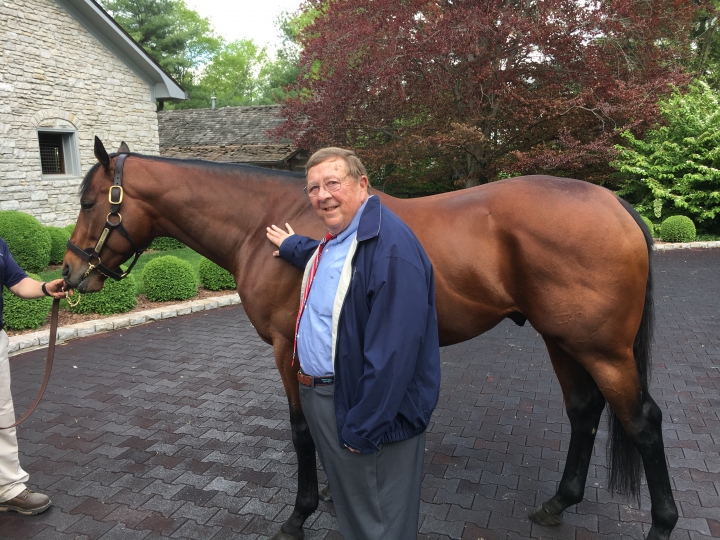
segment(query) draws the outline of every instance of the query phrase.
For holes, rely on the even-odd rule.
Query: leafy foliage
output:
[[[692,34],[695,44],[696,54],[692,66],[697,74],[705,79],[715,89],[720,89],[720,0],[695,0],[699,7],[693,27]]]
[[[649,232],[650,232],[651,236],[655,237],[655,228],[653,224],[650,219],[644,216],[640,216],[647,227]]]
[[[167,251],[171,250],[184,248],[186,246],[181,242],[173,238],[169,237],[156,237],[151,243],[148,248],[149,250],[162,251]]]
[[[51,243],[50,233],[37,219],[30,215],[19,211],[0,211],[0,237],[5,240],[13,257],[20,267],[29,272],[39,272],[45,269],[50,261]]]
[[[3,318],[8,327],[14,329],[18,330],[39,328],[45,323],[52,307],[52,297],[43,297],[35,299],[23,299],[18,297],[13,294],[5,287],[2,292],[3,296]],[[28,272],[28,276],[39,281],[41,279],[36,275]]]
[[[61,264],[65,255],[67,242],[71,236],[71,232],[66,228],[48,226],[46,228],[50,236],[51,242],[50,258],[49,260],[50,264]]]
[[[122,280],[118,281],[111,279],[106,279],[104,283],[103,289],[97,292],[83,295],[79,303],[74,306],[70,306],[70,310],[75,313],[87,314],[88,313],[95,313],[103,315],[108,315],[127,312],[135,308],[137,304],[137,294],[135,278],[131,275],[129,275]]]
[[[233,275],[223,268],[206,258],[204,258],[200,261],[199,268],[199,272],[200,282],[204,288],[214,291],[225,289],[233,289],[237,287]]]
[[[667,242],[690,242],[694,240],[696,236],[696,229],[692,220],[686,216],[676,215],[667,218],[662,223],[660,227],[660,235],[662,239]]]
[[[168,255],[155,258],[147,263],[143,269],[142,276],[146,296],[152,301],[183,300],[194,297],[197,293],[198,280],[191,264],[176,257]]]
[[[694,9],[686,0],[587,2],[579,0],[444,2],[378,0],[308,1],[303,9],[316,15],[301,33],[300,77],[294,88],[298,96],[287,100],[282,112],[288,120],[275,134],[293,137],[298,146],[312,150],[327,145],[356,147],[374,173],[390,166],[395,170],[382,178],[385,185],[404,181],[408,175],[417,182],[444,182],[448,189],[491,181],[506,173],[554,172],[599,182],[605,179],[619,130],[632,129],[639,134],[656,118],[658,98],[669,92],[668,83],[684,84],[688,79],[679,66],[692,54],[689,45]]]
[[[640,212],[657,218],[675,214],[688,214],[706,230],[720,232],[720,94],[703,82],[694,82],[685,95],[676,90],[670,97],[660,103],[664,123],[647,132],[643,141],[638,139],[630,132],[623,132],[626,146],[617,146],[619,154],[613,164],[624,176],[625,180],[620,193],[631,201]]]

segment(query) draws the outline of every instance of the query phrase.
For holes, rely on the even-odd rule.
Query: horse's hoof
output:
[[[331,502],[333,501],[332,494],[328,485],[323,488],[319,493],[319,499],[326,502]]]
[[[304,532],[300,531],[300,536],[293,536],[286,533],[281,530],[274,535],[270,540],[304,540]]]
[[[534,512],[531,512],[528,516],[531,521],[539,525],[548,526],[558,526],[562,524],[562,518],[561,514],[553,514],[549,512],[545,509],[544,505],[540,505]]]

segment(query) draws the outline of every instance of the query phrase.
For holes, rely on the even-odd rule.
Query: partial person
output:
[[[433,269],[427,255],[411,230],[375,196],[370,196],[367,172],[353,151],[337,148],[325,148],[312,155],[306,166],[307,190],[310,202],[329,232],[322,241],[296,235],[288,223],[285,230],[273,224],[267,228],[267,239],[280,248],[273,254],[305,270],[294,351],[299,367],[300,396],[302,408],[328,480],[338,518],[340,530],[346,540],[414,540],[417,536],[426,429],[439,397],[440,377],[439,347]]]
[[[0,429],[0,512],[12,511],[26,515],[34,515],[46,511],[51,505],[51,499],[46,495],[34,492],[25,486],[30,476],[20,466],[16,428]],[[30,299],[48,296],[59,298],[66,296],[63,290],[64,283],[63,279],[46,282],[40,282],[27,276],[14,260],[4,240],[0,237],[0,292],[5,286],[18,297]],[[3,300],[0,294],[0,427],[12,425],[16,421],[11,391],[11,380],[8,353],[9,339],[4,329],[3,308]]]

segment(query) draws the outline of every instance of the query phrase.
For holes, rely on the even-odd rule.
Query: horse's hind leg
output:
[[[651,510],[652,524],[646,540],[668,540],[678,518],[678,514],[672,491],[666,462],[661,428],[662,412],[646,390],[641,390],[638,374],[633,359],[628,359],[625,369],[618,363],[597,364],[592,369],[594,377],[625,431],[612,429],[610,436],[614,438],[626,435],[638,451],[641,457],[651,501]],[[631,473],[625,454],[625,445],[613,441],[613,463],[619,470],[613,471],[613,477],[618,478],[629,477]],[[628,491],[632,494],[637,492],[638,486],[630,485]]]
[[[578,503],[583,499],[586,479],[598,425],[605,405],[605,400],[597,385],[587,371],[551,339],[545,339],[553,366],[562,388],[566,409],[571,425],[571,438],[564,472],[557,491],[553,497],[539,506],[529,517],[535,523],[548,526],[559,525],[562,521],[562,512],[570,506]]]

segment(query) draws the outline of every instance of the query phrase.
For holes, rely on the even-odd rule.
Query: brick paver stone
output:
[[[45,398],[35,415],[19,429],[22,465],[31,473],[31,486],[52,496],[54,508],[39,516],[0,515],[0,539],[124,538],[253,539],[269,537],[290,514],[294,500],[296,462],[290,438],[287,405],[270,347],[259,339],[241,307],[229,307],[75,340],[58,348],[54,372]],[[428,433],[419,537],[425,539],[511,540],[549,538],[580,540],[640,538],[650,525],[649,499],[645,488],[640,503],[611,497],[607,490],[604,422],[592,458],[584,502],[567,511],[564,525],[553,529],[532,525],[525,515],[553,494],[560,479],[570,434],[559,387],[540,336],[530,326],[519,328],[507,320],[483,336],[442,350],[443,381],[440,400]],[[720,537],[720,249],[662,251],[655,255],[657,322],[651,392],[663,412],[666,453],[681,518],[672,540],[699,540]],[[14,356],[11,361],[16,409],[21,413],[34,396],[41,379],[44,350]],[[307,523],[307,539],[340,539],[332,505],[323,502]]]

